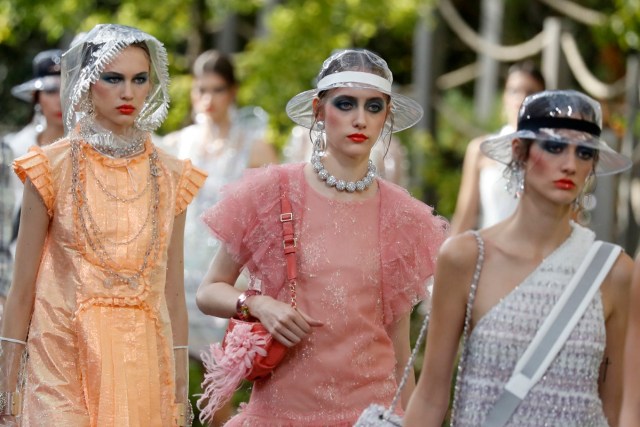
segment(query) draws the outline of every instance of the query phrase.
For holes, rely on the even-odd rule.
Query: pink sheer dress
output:
[[[287,191],[293,207],[295,232],[298,239],[298,308],[324,322],[324,326],[315,328],[301,343],[291,349],[285,359],[269,379],[255,383],[249,403],[226,425],[233,426],[352,426],[363,409],[373,402],[389,404],[396,389],[395,370],[396,361],[392,342],[385,328],[407,314],[417,302],[427,297],[427,281],[432,276],[436,252],[446,236],[447,222],[433,214],[430,207],[410,197],[404,189],[379,179],[379,191],[364,201],[344,202],[328,199],[310,188],[303,175],[303,163],[248,171],[240,181],[226,187],[221,201],[204,214],[204,219],[217,238],[224,242],[236,261],[247,267],[256,285],[260,284],[264,293],[283,301],[289,301],[281,236],[279,172],[286,175]]]

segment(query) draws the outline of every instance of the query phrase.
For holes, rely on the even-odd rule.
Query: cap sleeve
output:
[[[193,200],[201,187],[203,186],[207,176],[206,172],[198,168],[193,166],[190,160],[185,160],[183,172],[179,182],[176,200],[175,214],[176,216],[182,213]]]
[[[279,206],[279,184],[277,170],[273,167],[250,169],[245,171],[240,179],[223,187],[221,191],[221,199],[203,214],[202,218],[215,237],[225,243],[230,254],[236,262],[249,267],[250,271],[257,265],[263,264],[260,260],[270,249],[277,236],[279,223],[273,220]]]
[[[430,297],[428,288],[435,270],[436,257],[440,247],[448,235],[449,225],[445,218],[433,214],[433,208],[410,196],[405,190],[385,181],[381,186],[382,190],[383,204],[381,211],[382,271],[382,291],[384,323],[389,325],[411,310],[415,304]]]
[[[49,216],[53,216],[53,208],[55,197],[52,179],[52,173],[49,160],[40,147],[36,146],[30,148],[28,153],[14,160],[13,165],[14,171],[22,182],[25,182],[28,177],[40,195],[47,209]]]

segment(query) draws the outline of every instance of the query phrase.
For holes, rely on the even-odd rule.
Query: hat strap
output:
[[[518,130],[526,130],[537,131],[543,128],[560,129],[567,129],[581,131],[599,137],[601,133],[601,128],[596,124],[592,122],[580,119],[565,117],[537,117],[533,118],[523,118],[518,121]]]
[[[361,83],[376,87],[385,92],[391,92],[391,82],[384,78],[368,72],[350,71],[345,71],[343,72],[339,72],[327,75],[320,80],[317,85],[317,89],[321,90],[325,90],[342,83]]]

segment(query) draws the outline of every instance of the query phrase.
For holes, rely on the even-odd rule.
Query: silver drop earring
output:
[[[319,155],[323,154],[326,150],[326,141],[325,128],[324,121],[318,120],[315,127],[316,133],[313,143],[313,149],[314,153]]]
[[[521,162],[514,162],[510,164],[505,172],[505,175],[507,179],[507,182],[505,186],[505,190],[515,198],[520,198],[524,191],[524,171]]]
[[[594,188],[595,176],[592,172],[585,181],[585,184],[583,190],[573,203],[573,208],[577,213],[577,218],[580,223],[584,225],[589,224],[591,217],[591,213],[595,208],[597,204],[597,200],[595,195],[593,192]]]

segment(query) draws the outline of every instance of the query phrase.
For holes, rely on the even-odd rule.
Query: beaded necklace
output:
[[[377,171],[376,167],[370,159],[368,162],[368,170],[364,177],[356,182],[352,181],[339,180],[325,169],[321,161],[321,157],[317,154],[313,154],[311,161],[314,169],[320,180],[325,181],[326,185],[334,188],[339,191],[346,191],[352,193],[356,191],[361,192],[370,187],[376,176]]]
[[[145,142],[147,138],[147,132],[138,129],[132,128],[129,135],[125,136],[118,135],[100,126],[95,121],[88,119],[84,119],[80,124],[79,134],[90,145],[99,152],[107,156],[114,158],[123,158],[130,157],[143,152]]]
[[[110,199],[126,203],[130,203],[138,199],[150,189],[151,193],[146,219],[140,229],[130,238],[122,242],[115,242],[105,238],[105,234],[100,228],[93,216],[90,209],[84,183],[81,178],[80,167],[80,161],[84,161],[86,169],[89,162],[84,153],[80,141],[72,138],[71,143],[72,184],[72,196],[81,231],[89,246],[95,254],[101,267],[107,276],[102,283],[105,288],[110,289],[117,283],[127,284],[130,289],[136,289],[139,284],[139,280],[145,272],[151,259],[157,258],[159,251],[159,183],[158,177],[162,174],[158,165],[158,155],[155,147],[149,157],[149,165],[148,186],[133,197],[126,199],[112,193],[101,183],[97,184],[98,188]],[[150,223],[151,233],[141,264],[132,275],[121,274],[121,269],[107,249],[105,243],[114,246],[121,246],[130,244],[137,240]]]

